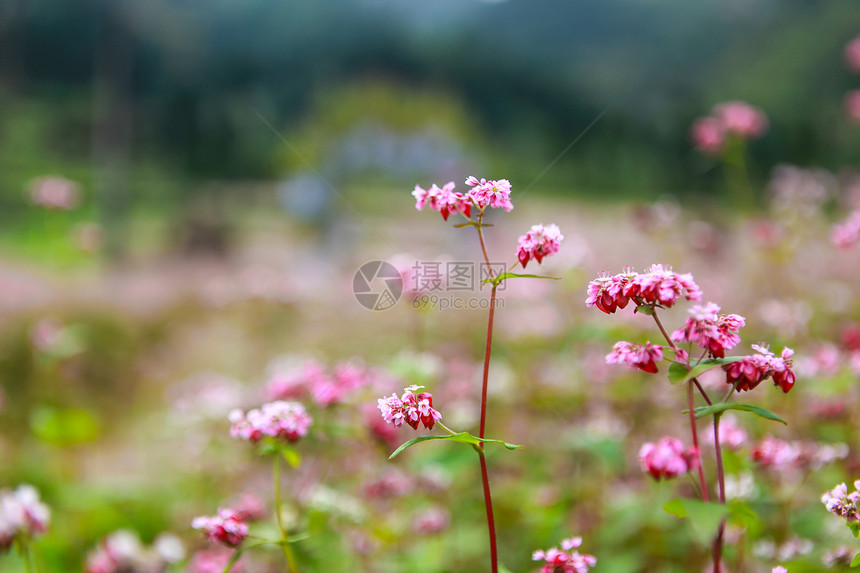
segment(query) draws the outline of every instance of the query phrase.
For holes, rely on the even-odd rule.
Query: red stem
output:
[[[720,414],[714,415],[714,437],[719,489],[719,502],[724,505],[726,503],[725,492],[725,483],[723,463],[720,443],[719,430]],[[721,562],[721,557],[726,523],[724,519],[720,524],[716,538],[714,542],[714,573],[722,573]]]
[[[692,381],[688,385],[688,407],[693,445],[699,453],[699,458],[698,471],[701,488],[702,498],[705,502],[709,502],[709,495],[703,467],[703,459],[700,452],[694,409],[693,392],[693,385]]]
[[[491,563],[491,567],[492,573],[498,573],[498,563],[495,528],[493,510],[486,462],[483,450],[483,443],[479,452],[479,456],[481,468],[485,504],[488,526],[490,543]]]

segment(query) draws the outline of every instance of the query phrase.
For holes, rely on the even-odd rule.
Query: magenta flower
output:
[[[854,72],[860,72],[860,36],[852,40],[845,46],[844,53],[846,63],[849,69]]]
[[[657,443],[644,443],[640,449],[639,454],[640,464],[643,470],[649,472],[655,480],[672,478],[698,468],[700,461],[699,451],[694,447],[686,449],[681,441],[669,436],[661,438]]]
[[[412,194],[416,199],[416,208],[421,211],[426,204],[432,209],[438,211],[446,221],[450,213],[459,211],[468,218],[471,212],[471,199],[467,196],[458,192],[454,192],[455,183],[452,180],[440,188],[434,183],[430,189],[426,190],[417,185]]]
[[[831,241],[836,247],[843,248],[849,248],[860,240],[860,209],[852,212],[850,216],[842,222],[833,226],[830,235]]]
[[[687,318],[684,328],[672,332],[671,339],[675,342],[692,342],[705,349],[714,357],[725,358],[725,351],[731,349],[741,341],[738,332],[745,324],[745,318],[736,314],[720,314],[720,307],[714,303],[710,302],[705,305],[695,305],[689,310],[690,318]]]
[[[530,231],[526,234],[519,237],[518,244],[518,259],[524,268],[533,257],[540,265],[544,257],[557,253],[560,249],[560,243],[564,238],[559,229],[555,224],[550,224],[546,226],[538,224],[531,227]]]
[[[786,568],[781,566],[777,566],[773,568],[771,573],[788,573]]]
[[[33,486],[22,484],[14,491],[4,490],[0,491],[0,552],[9,549],[17,537],[32,537],[46,532],[50,519],[50,509],[39,500],[39,494]]]
[[[207,549],[199,551],[193,554],[184,573],[222,573],[230,562],[235,552],[219,546],[214,546]],[[231,569],[232,573],[244,573],[246,569],[244,560],[240,559],[234,563]]]
[[[482,211],[488,207],[495,208],[502,208],[508,212],[513,209],[513,205],[510,199],[511,185],[507,179],[502,179],[493,181],[489,181],[483,178],[479,179],[473,176],[466,178],[465,184],[473,188],[467,193],[477,207]]]
[[[415,533],[426,535],[438,533],[446,529],[450,520],[450,515],[448,511],[443,508],[430,508],[420,513],[413,518],[412,523],[412,529]]]
[[[714,106],[713,113],[727,132],[743,139],[758,139],[767,132],[769,125],[768,120],[764,113],[758,108],[742,101],[731,101]]]
[[[554,547],[547,550],[538,550],[533,552],[532,557],[533,561],[543,561],[544,565],[541,569],[541,573],[588,573],[589,569],[596,564],[597,560],[593,555],[581,554],[576,550],[582,545],[582,537],[572,537],[561,541],[561,549]]]
[[[655,362],[663,359],[663,354],[662,347],[658,345],[654,345],[647,341],[645,345],[638,345],[624,341],[619,341],[613,347],[613,351],[606,355],[606,364],[625,364],[633,368],[637,368],[648,373],[656,373],[658,370]]]
[[[235,438],[240,438],[255,443],[265,437],[284,439],[293,442],[306,435],[313,421],[312,417],[308,414],[303,405],[297,402],[276,401],[262,405],[259,409],[253,409],[244,414],[238,408],[229,413],[229,420],[233,424],[229,433]]]
[[[826,506],[827,510],[849,523],[860,521],[860,488],[860,480],[856,480],[854,484],[855,491],[849,494],[848,489],[845,483],[838,484],[833,490],[824,493],[821,499],[822,503]]]
[[[219,509],[216,516],[203,516],[194,518],[192,522],[192,527],[203,532],[212,543],[220,543],[229,547],[237,547],[244,541],[248,534],[248,526],[234,511],[227,509]]]
[[[780,387],[785,393],[789,392],[795,383],[796,378],[792,368],[792,358],[794,351],[786,346],[778,358],[764,345],[751,345],[757,354],[745,356],[742,360],[721,366],[727,374],[727,384],[737,384],[736,391],[749,391],[768,378],[772,377],[775,385]]]
[[[702,117],[695,120],[690,129],[690,137],[696,149],[702,153],[709,155],[718,155],[723,151],[725,140],[725,129],[721,121],[713,117]]]
[[[622,273],[612,276],[605,272],[601,272],[598,278],[590,282],[587,291],[588,297],[585,302],[588,307],[595,307],[607,314],[612,314],[619,308],[624,309],[630,301],[629,297],[624,294],[627,287],[638,274],[629,267],[625,267]]]
[[[442,418],[441,414],[432,407],[432,395],[426,392],[414,393],[424,386],[413,385],[404,389],[404,393],[399,399],[394,393],[390,397],[378,398],[378,407],[384,420],[396,427],[400,427],[404,422],[413,428],[417,430],[419,423],[423,424],[426,429],[432,429],[435,423]]]
[[[700,301],[702,293],[691,274],[679,274],[672,271],[670,267],[665,267],[661,264],[654,264],[646,270],[645,274],[637,274],[625,288],[624,295],[630,298],[639,298],[644,304],[657,304],[667,308],[672,307],[681,296],[691,301]]]

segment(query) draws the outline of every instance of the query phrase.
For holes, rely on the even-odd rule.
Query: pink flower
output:
[[[607,314],[612,314],[619,308],[624,309],[629,302],[630,298],[624,294],[626,288],[638,274],[629,267],[625,267],[622,273],[611,277],[605,272],[601,272],[597,279],[591,281],[588,287],[586,303],[587,307],[595,307]]]
[[[774,356],[765,345],[752,345],[752,348],[758,353],[746,356],[742,360],[721,366],[727,374],[727,384],[737,384],[736,391],[748,391],[754,388],[762,381],[772,377],[775,385],[780,386],[785,393],[789,392],[795,383],[796,378],[792,369],[792,358],[794,351],[786,346],[779,357]]]
[[[690,129],[690,137],[696,149],[702,153],[709,155],[717,155],[722,152],[725,141],[725,129],[722,123],[718,119],[711,117],[703,117],[695,120]]]
[[[656,373],[658,369],[655,362],[663,359],[663,354],[662,347],[658,345],[652,345],[649,341],[644,345],[638,345],[624,341],[619,341],[613,347],[613,351],[606,356],[606,364],[625,364],[633,368],[637,368],[648,373]]]
[[[681,296],[692,301],[700,301],[702,293],[691,274],[679,274],[672,271],[670,267],[665,267],[661,264],[654,264],[646,270],[645,274],[637,274],[624,289],[624,295],[630,298],[640,298],[644,304],[657,304],[667,308],[672,307]]]
[[[419,423],[423,424],[426,429],[432,429],[435,423],[442,418],[441,414],[432,407],[432,395],[426,392],[414,393],[424,386],[413,385],[404,389],[404,394],[399,398],[394,394],[388,397],[378,399],[378,407],[384,420],[396,427],[400,427],[405,422],[414,429],[418,428]]]
[[[597,559],[593,555],[581,554],[576,550],[582,543],[582,537],[575,537],[562,540],[561,549],[554,547],[547,550],[538,550],[533,552],[532,557],[534,561],[544,561],[541,573],[588,573],[589,569],[596,564]]]
[[[230,509],[240,519],[244,521],[255,521],[261,519],[266,513],[265,505],[260,497],[253,493],[243,492],[235,502],[231,504]]]
[[[127,571],[137,571],[140,564],[145,564],[148,557],[140,540],[136,534],[130,531],[121,530],[108,535],[95,550],[88,555],[85,569],[87,573],[121,573]]]
[[[726,414],[721,417],[719,432],[720,434],[720,444],[724,447],[734,450],[739,448],[747,441],[748,435],[744,428],[738,424],[737,419],[733,414]],[[714,444],[713,425],[708,426],[703,435],[704,442],[707,444]]]
[[[849,494],[848,489],[845,483],[841,483],[832,490],[824,493],[821,499],[822,503],[826,506],[827,510],[849,523],[860,521],[860,490],[860,479],[854,482],[854,491]]]
[[[77,183],[60,177],[42,177],[32,181],[29,186],[29,192],[31,201],[35,204],[49,209],[68,210],[74,209],[77,205],[79,201],[80,189]]]
[[[557,253],[560,249],[560,243],[564,238],[559,229],[555,224],[550,224],[545,227],[541,223],[531,227],[530,231],[526,234],[519,237],[518,252],[518,259],[524,268],[533,257],[540,264],[544,257]]]
[[[210,548],[196,552],[191,558],[185,573],[222,573],[229,563],[233,556],[234,552],[218,546],[214,546]],[[241,559],[234,563],[231,569],[232,573],[244,573],[246,570],[244,561]]]
[[[232,425],[230,432],[233,437],[247,440],[256,443],[264,437],[283,439],[293,442],[306,435],[313,421],[311,417],[306,411],[303,405],[297,402],[276,401],[262,405],[259,409],[253,409],[244,414],[240,410],[236,409],[230,412],[229,419]]]
[[[693,447],[685,450],[683,443],[678,439],[671,437],[663,437],[656,443],[644,443],[640,449],[639,454],[640,464],[643,470],[649,472],[655,480],[672,478],[697,468],[700,462],[699,451]]]
[[[427,535],[437,533],[445,530],[449,524],[450,518],[449,512],[443,508],[430,508],[415,516],[412,522],[412,528],[415,533]]]
[[[477,207],[482,211],[488,207],[495,208],[502,208],[508,212],[513,209],[513,205],[510,199],[511,187],[511,183],[506,179],[502,179],[493,181],[489,181],[483,178],[479,179],[473,176],[466,178],[465,184],[473,188],[467,193]]]
[[[203,532],[212,543],[220,543],[229,547],[236,547],[240,545],[248,535],[248,526],[234,511],[227,509],[219,509],[216,516],[203,516],[195,518],[192,522],[192,527]]]
[[[428,191],[417,185],[412,194],[416,199],[416,208],[421,211],[426,204],[432,209],[440,212],[446,221],[450,213],[459,211],[468,218],[470,215],[472,202],[469,196],[454,191],[455,184],[452,180],[440,188],[434,183]]]
[[[845,46],[844,53],[846,63],[849,69],[854,72],[860,72],[860,36],[852,40]]]
[[[786,568],[781,566],[777,566],[772,569],[772,573],[788,573]]]
[[[836,247],[843,248],[849,248],[860,240],[860,209],[853,211],[849,217],[842,222],[833,226],[830,235],[831,241]]]
[[[0,552],[8,549],[18,536],[29,537],[44,533],[47,529],[50,519],[50,509],[39,500],[38,492],[33,486],[22,484],[14,491],[4,490],[0,491]]]
[[[856,122],[860,122],[860,90],[853,90],[848,92],[847,92],[844,98],[844,107],[846,115],[849,119]]]
[[[760,109],[744,102],[738,101],[731,101],[717,105],[713,110],[713,114],[721,123],[727,132],[744,139],[756,139],[764,135],[767,131],[769,126],[767,118]]]
[[[685,327],[672,333],[671,337],[674,342],[692,342],[707,350],[712,356],[721,358],[725,356],[725,351],[734,347],[740,342],[739,329],[745,326],[745,318],[736,314],[719,314],[721,308],[710,301],[707,305],[695,305],[689,310],[690,318],[686,319]]]

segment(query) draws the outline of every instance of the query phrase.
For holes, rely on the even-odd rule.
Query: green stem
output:
[[[281,510],[282,505],[281,498],[280,461],[279,455],[274,456],[273,473],[274,487],[275,509],[276,520],[280,533],[280,544],[285,559],[287,563],[289,573],[299,573],[290,547],[287,533],[282,521]]]
[[[22,554],[25,558],[26,568],[27,573],[36,573],[36,569],[32,554],[29,549],[29,545],[26,541],[22,541],[20,545]]]

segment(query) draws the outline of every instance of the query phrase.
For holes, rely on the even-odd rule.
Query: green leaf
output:
[[[850,567],[853,568],[860,566],[860,553],[858,553],[853,559],[850,564]]]
[[[539,279],[560,280],[560,277],[553,277],[540,275],[530,274],[521,274],[515,273],[505,272],[493,278],[487,279],[482,280],[483,283],[490,283],[505,280],[509,278],[535,278]]]
[[[689,370],[684,366],[680,364],[674,363],[670,366],[668,376],[670,383],[675,384],[689,381],[714,368],[725,364],[729,364],[744,359],[743,355],[734,357],[718,358],[703,359],[699,364]]]
[[[301,457],[299,453],[294,448],[284,447],[281,452],[284,458],[291,467],[296,468],[300,466],[301,462]]]
[[[732,500],[729,504],[729,510],[728,521],[732,524],[745,529],[751,529],[756,526],[760,525],[761,521],[753,508],[748,504],[741,500]]]
[[[860,524],[857,523],[859,522],[851,522],[847,524],[849,528],[855,537],[860,537]]]
[[[706,503],[698,500],[686,499],[675,499],[665,504],[664,509],[669,513],[683,519],[688,519],[692,525],[692,529],[700,543],[709,546],[721,522],[730,512],[727,506],[714,503]]]
[[[452,227],[457,228],[463,228],[473,226],[477,228],[482,227],[491,227],[495,226],[492,224],[480,223],[480,224],[475,221],[468,221],[463,223],[457,224]]]
[[[61,409],[44,406],[36,409],[29,419],[31,429],[36,436],[43,441],[52,445],[65,447],[77,445],[93,441],[99,436],[100,429],[98,420],[93,412],[83,409]]]
[[[719,403],[708,406],[699,407],[694,410],[696,419],[711,415],[721,414],[728,410],[733,410],[752,413],[766,419],[779,422],[788,425],[784,419],[771,411],[757,405],[741,403]]]
[[[448,440],[468,444],[476,448],[480,447],[481,442],[488,443],[494,443],[502,445],[507,449],[513,450],[524,446],[508,443],[500,440],[488,439],[481,439],[472,435],[467,432],[461,432],[456,434],[446,435],[420,436],[412,439],[399,446],[388,458],[392,459],[408,448],[418,443],[434,440]]]
[[[638,313],[650,316],[654,314],[654,308],[650,305],[645,304],[637,306],[634,310],[634,314]]]

